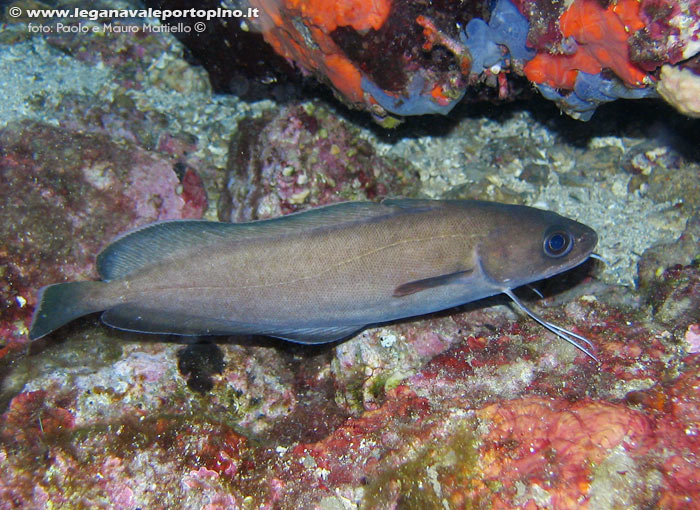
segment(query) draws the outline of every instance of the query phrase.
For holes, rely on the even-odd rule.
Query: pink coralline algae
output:
[[[26,330],[38,287],[65,279],[88,278],[93,276],[94,255],[112,238],[125,231],[156,220],[201,217],[206,206],[201,180],[185,174],[186,180],[180,183],[171,163],[132,145],[118,145],[103,135],[80,134],[41,124],[24,123],[9,126],[0,131],[0,171],[2,203],[2,238],[6,241],[0,251],[0,258],[5,271],[2,281],[3,310],[0,320],[3,330],[3,343],[0,357],[26,343]]]
[[[271,118],[249,119],[242,121],[230,147],[226,188],[219,203],[219,216],[222,221],[240,221],[269,218],[315,206],[342,201],[376,199],[386,196],[410,196],[417,174],[408,162],[380,157],[368,142],[362,139],[358,130],[321,105],[304,107],[296,105],[284,108]]]
[[[489,423],[489,428],[479,452],[484,476],[471,497],[479,498],[484,493],[488,494],[494,508],[511,508],[518,502],[532,508],[547,501],[551,507],[560,509],[597,508],[610,496],[597,492],[609,490],[611,485],[625,488],[631,493],[618,496],[620,504],[624,501],[634,507],[641,507],[652,494],[644,494],[644,487],[658,491],[660,508],[679,508],[693,500],[700,489],[687,482],[689,473],[697,475],[700,464],[697,457],[698,438],[684,437],[686,423],[655,422],[642,413],[617,404],[582,401],[572,405],[567,402],[532,398],[514,402],[491,405],[477,412],[479,419]],[[494,484],[501,484],[500,490],[495,495],[490,488]],[[655,470],[661,468],[662,481],[657,480]],[[667,448],[671,447],[681,455],[669,455]]]
[[[685,340],[687,344],[687,348],[689,353],[695,354],[700,352],[700,324],[693,324],[688,327],[685,336]]]

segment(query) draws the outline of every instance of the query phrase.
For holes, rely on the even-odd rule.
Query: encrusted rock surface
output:
[[[137,508],[270,509],[304,508],[324,510],[419,508],[688,509],[700,499],[700,272],[698,246],[698,153],[693,144],[697,126],[666,111],[652,118],[605,106],[608,119],[594,118],[584,129],[541,102],[406,125],[391,132],[381,131],[320,100],[249,104],[212,93],[200,70],[185,62],[177,42],[167,34],[135,39],[117,35],[74,37],[29,36],[18,23],[0,41],[0,67],[22,86],[8,89],[0,111],[0,298],[0,508],[133,509]],[[378,199],[386,195],[495,199],[549,208],[595,226],[610,267],[591,261],[568,273],[538,284],[543,300],[523,288],[517,293],[546,319],[594,341],[598,364],[517,312],[499,297],[435,314],[371,328],[340,344],[305,347],[259,337],[181,338],[128,334],[103,327],[95,316],[80,319],[30,346],[25,333],[41,284],[94,277],[94,256],[114,235],[157,219],[206,216],[228,220],[264,218],[342,200]],[[543,39],[553,19],[538,21]],[[32,85],[40,68],[44,86]]]

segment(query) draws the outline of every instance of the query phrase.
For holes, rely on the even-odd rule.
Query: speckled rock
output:
[[[639,284],[646,294],[646,300],[658,320],[679,331],[685,330],[697,320],[700,307],[700,285],[698,243],[700,243],[700,215],[697,214],[688,219],[685,231],[676,242],[660,244],[651,248],[644,253],[639,263]]]
[[[201,216],[207,201],[202,202],[195,183],[185,195],[183,186],[170,163],[132,145],[119,145],[104,136],[80,134],[37,123],[23,123],[10,126],[0,131],[0,176],[2,183],[0,194],[0,207],[4,220],[1,228],[4,241],[1,249],[3,311],[0,317],[3,339],[2,353],[26,343],[26,330],[38,287],[60,281],[94,277],[94,259],[99,250],[112,238],[125,231],[156,220]]]
[[[341,201],[375,199],[387,196],[413,196],[416,192],[417,173],[410,163],[396,158],[384,158],[378,155],[370,144],[361,138],[357,129],[327,108],[316,103],[283,107],[276,115],[242,121],[229,149],[228,175],[225,188],[219,204],[219,218],[224,221],[240,221],[269,218],[315,206]]]
[[[625,170],[632,174],[627,188],[632,192],[636,191],[658,203],[668,202],[691,213],[700,199],[700,188],[696,186],[688,186],[688,182],[697,182],[700,177],[700,165],[694,160],[683,155],[677,150],[662,143],[644,141],[633,146],[626,154],[622,163]]]
[[[69,19],[60,20],[67,27],[82,25],[90,29],[81,32],[67,29],[53,32],[47,39],[49,44],[81,61],[95,65],[102,65],[113,69],[118,75],[119,82],[126,90],[134,88],[139,89],[152,86],[186,94],[210,92],[211,88],[205,71],[201,68],[191,66],[179,55],[170,48],[172,41],[169,35],[153,31],[149,32],[141,29],[143,21],[136,19],[101,20],[97,22]],[[104,21],[112,29],[102,30]],[[99,28],[93,31],[92,27]]]
[[[699,495],[700,466],[698,451],[698,353],[688,339],[700,322],[697,311],[692,312],[694,323],[686,330],[670,329],[648,317],[643,309],[608,303],[605,287],[591,280],[562,303],[546,300],[543,317],[585,335],[596,343],[599,365],[526,318],[517,319],[506,307],[469,307],[464,311],[371,329],[338,346],[300,347],[257,338],[224,340],[200,350],[199,360],[182,352],[193,348],[117,332],[85,321],[64,332],[66,342],[47,346],[9,371],[1,397],[9,403],[0,422],[0,501],[27,507],[64,504],[76,508],[277,508],[343,508],[366,509],[429,507],[466,508],[481,505],[497,508],[552,506],[558,508],[648,507],[682,508]],[[191,388],[192,371],[208,372],[212,386]],[[682,285],[668,294],[667,302],[686,299]]]
[[[615,278],[602,280],[600,265],[590,263],[538,286],[546,296],[540,300],[523,288],[518,294],[547,319],[593,340],[599,365],[496,298],[437,314],[372,328],[339,345],[297,346],[262,338],[197,339],[187,346],[175,338],[124,334],[99,325],[96,317],[83,318],[31,346],[26,356],[6,355],[0,362],[0,508],[306,509],[479,508],[687,509],[700,499],[700,403],[700,291],[697,258],[697,218],[689,222],[680,241],[648,250],[649,245],[677,237],[697,203],[697,168],[693,150],[671,150],[668,138],[678,139],[678,132],[654,134],[629,121],[622,105],[584,127],[548,115],[517,110],[428,122],[380,141],[319,103],[285,105],[261,120],[242,120],[230,151],[220,218],[239,220],[268,217],[338,200],[378,198],[385,194],[498,199],[549,208],[595,226]],[[92,277],[92,257],[111,236],[146,221],[188,215],[188,204],[202,203],[202,185],[212,194],[223,183],[214,168],[225,166],[225,141],[251,107],[211,97],[194,69],[188,73],[178,49],[158,39],[54,40],[48,55],[36,36],[20,63],[38,53],[63,67],[67,59],[88,63],[78,69],[92,77],[67,95],[46,71],[46,90],[27,111],[45,110],[54,125],[12,125],[0,132],[0,206],[4,215],[0,259],[4,353],[21,346],[37,286],[62,279]],[[637,289],[632,284],[638,257],[642,252]],[[105,83],[104,95],[83,84]]]

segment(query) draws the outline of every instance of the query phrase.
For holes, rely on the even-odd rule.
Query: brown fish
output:
[[[591,344],[584,338],[544,321],[522,305],[510,290],[572,268],[587,259],[598,241],[595,231],[584,225],[553,213],[528,207],[478,201],[443,201],[396,199],[380,203],[362,202],[341,203],[270,220],[236,224],[186,220],[155,223],[120,237],[99,254],[96,263],[102,282],[76,282],[51,285],[41,290],[29,337],[36,340],[79,316],[102,310],[105,324],[128,331],[189,335],[262,334],[302,343],[323,343],[347,337],[370,325],[442,310],[504,292],[545,327],[593,357],[575,338]]]

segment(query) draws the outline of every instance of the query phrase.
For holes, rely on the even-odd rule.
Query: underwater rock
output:
[[[697,220],[691,221],[665,274],[654,266],[650,283],[638,294],[609,287],[589,277],[591,266],[580,267],[581,285],[564,297],[535,302],[544,318],[592,339],[600,361],[598,365],[527,318],[518,316],[496,298],[443,313],[368,329],[338,346],[295,346],[258,338],[220,338],[197,356],[185,356],[181,345],[83,325],[66,331],[65,342],[51,345],[7,368],[0,402],[7,402],[0,424],[0,501],[29,508],[52,505],[99,508],[167,507],[236,508],[390,508],[395,505],[462,508],[494,502],[504,508],[547,506],[570,507],[612,505],[643,508],[661,500],[669,508],[681,508],[699,495],[698,420],[698,270],[692,259],[697,243]],[[322,107],[291,105],[268,117],[244,122],[232,148],[226,219],[268,217],[308,206],[294,201],[295,186],[309,186],[305,198],[319,204],[343,198],[378,198],[379,185],[400,195],[413,190],[411,167],[380,158],[346,123]],[[118,171],[144,165],[144,151],[112,143],[101,134],[75,135],[40,125],[30,125],[22,131],[2,131],[3,173],[27,184],[17,192],[31,198],[23,215],[60,196],[74,215],[67,219],[52,209],[41,209],[37,223],[50,216],[66,223],[74,217],[87,223],[96,213],[94,231],[106,228],[96,203],[108,214],[113,200],[130,201],[116,193],[130,183],[131,174]],[[84,230],[75,271],[89,276],[90,256],[111,233]],[[65,242],[32,227],[34,242],[54,242],[50,250],[67,250]],[[162,180],[174,188],[178,180],[171,168],[149,154],[147,160],[170,178]],[[109,219],[121,230],[140,220],[125,212]],[[54,158],[32,149],[31,142],[64,148]],[[63,196],[42,180],[43,173],[63,184]],[[116,163],[112,169],[92,163],[107,153]],[[179,153],[177,139],[162,140],[169,153]],[[104,197],[94,183],[112,183],[113,189]],[[13,238],[12,244],[36,250],[30,241]],[[361,169],[381,169],[363,182]],[[61,280],[65,267],[45,276]],[[607,163],[590,174],[609,172]],[[56,231],[69,231],[65,225],[50,225]],[[645,301],[658,311],[650,316]]]
[[[332,395],[311,397],[312,386],[333,388],[334,364],[358,358],[356,370],[365,367],[364,377],[377,376],[381,369],[366,355],[336,355],[285,354],[277,348],[220,344],[225,362],[222,373],[213,375],[213,389],[200,396],[187,388],[185,379],[175,374],[178,345],[136,342],[126,345],[118,361],[97,366],[65,365],[61,368],[33,360],[42,370],[13,397],[0,423],[0,499],[33,508],[43,502],[75,506],[79,502],[98,508],[167,506],[172,508],[219,503],[228,507],[311,508],[342,504],[350,508],[390,508],[398,502],[432,506],[446,500],[450,508],[467,508],[489,500],[509,509],[546,503],[561,508],[600,505],[601,500],[638,509],[664,500],[667,508],[681,508],[699,495],[700,464],[697,423],[700,415],[698,355],[678,350],[673,336],[637,320],[633,310],[623,310],[588,299],[580,299],[561,309],[548,309],[544,315],[565,313],[586,323],[579,331],[598,343],[601,367],[557,339],[547,338],[526,320],[514,324],[509,315],[462,333],[441,329],[440,322],[453,321],[452,329],[479,322],[479,310],[382,330],[375,341],[364,334],[350,342],[378,343],[387,353],[415,334],[414,348],[424,344],[423,359],[383,388],[365,409],[356,409],[350,418],[337,411],[331,419]],[[67,355],[73,338],[61,346]],[[349,354],[363,344],[345,347]]]
[[[696,214],[687,220],[686,227],[680,238],[672,243],[665,243],[654,246],[645,251],[638,264],[638,285],[644,290],[656,284],[664,284],[664,272],[676,266],[682,267],[696,265],[700,262],[697,248],[700,242],[700,214]]]
[[[346,412],[356,415],[364,411],[375,409],[385,400],[386,394],[407,378],[426,366],[439,368],[442,360],[453,369],[464,375],[473,372],[472,366],[462,360],[453,362],[449,358],[461,358],[462,354],[452,354],[449,349],[462,347],[468,351],[485,350],[483,356],[494,356],[499,359],[507,355],[505,350],[495,354],[504,346],[497,342],[488,346],[486,339],[493,330],[507,327],[514,316],[507,307],[492,307],[447,315],[440,313],[403,323],[390,324],[369,328],[358,335],[342,343],[335,348],[331,368],[335,384],[335,400]],[[515,356],[520,347],[513,346],[507,351]]]
[[[632,61],[647,71],[657,69],[664,64],[676,64],[682,61],[692,59],[700,50],[698,39],[700,9],[697,0],[642,0],[639,4],[639,14],[643,27],[631,35],[629,56]]]
[[[614,299],[615,290],[589,279],[557,305],[548,299],[537,304],[544,318],[584,335],[596,343],[600,366],[523,316],[520,320],[506,307],[477,304],[415,320],[372,328],[339,345],[304,347],[253,339],[221,339],[202,356],[183,361],[182,347],[171,342],[151,341],[105,328],[75,329],[63,341],[8,370],[2,400],[10,400],[0,422],[0,503],[11,501],[28,508],[46,504],[108,508],[152,507],[271,508],[306,507],[390,508],[398,504],[465,508],[493,500],[503,508],[539,505],[578,508],[583,504],[646,507],[661,499],[670,508],[681,508],[698,495],[700,465],[697,423],[700,416],[698,354],[692,339],[700,320],[697,306],[683,308],[683,327],[672,328],[648,315],[643,306]],[[697,268],[687,266],[684,277],[662,279],[666,302],[687,302],[689,291],[697,297]],[[208,380],[191,388],[185,376],[206,373]],[[29,363],[31,376],[16,382]]]
[[[700,118],[700,75],[695,73],[690,69],[667,65],[663,65],[661,69],[657,91],[665,100],[681,113],[690,117],[696,118]]]
[[[201,183],[181,183],[170,163],[133,145],[117,144],[103,135],[81,134],[38,123],[11,124],[0,132],[0,175],[2,179],[2,238],[6,241],[0,255],[4,272],[2,280],[3,311],[0,315],[0,326],[3,331],[3,343],[0,357],[24,344],[37,289],[44,285],[70,279],[86,279],[94,276],[94,256],[111,239],[125,231],[155,220],[202,216],[206,202],[201,200]]]
[[[700,499],[700,423],[698,217],[693,218],[679,242],[646,251],[640,262],[640,291],[607,286],[591,277],[589,265],[572,277],[581,281],[571,292],[539,300],[522,290],[546,319],[592,339],[602,362],[598,365],[496,299],[417,319],[372,328],[337,346],[291,346],[259,338],[218,338],[215,347],[178,365],[183,347],[171,338],[134,336],[94,325],[90,319],[67,328],[62,336],[34,346],[29,356],[5,355],[0,368],[0,508],[202,508],[210,510],[262,508],[376,509],[393,508],[689,508]],[[134,112],[126,95],[115,98],[114,110],[95,108],[81,122],[81,109],[66,100],[61,129],[40,124],[12,125],[0,132],[4,253],[0,253],[4,307],[1,336],[14,350],[23,344],[33,291],[44,282],[91,276],[92,257],[111,236],[142,222],[185,215],[204,200],[198,174],[209,187],[215,181],[188,158],[197,142],[159,128],[160,118]],[[383,194],[414,194],[417,177],[409,163],[381,158],[348,123],[323,108],[290,105],[266,118],[244,121],[231,149],[227,196],[219,212],[223,219],[247,219],[276,215],[340,199],[378,199]],[[559,157],[576,162],[584,182],[601,182],[622,163],[640,189],[659,201],[685,197],[672,205],[686,212],[695,206],[694,166],[680,165],[674,152],[662,153],[657,146],[634,148],[626,138],[622,156],[616,146],[605,146],[587,159],[577,151]],[[521,134],[532,128],[525,120],[508,151],[484,133],[484,169],[501,171],[509,161],[539,161],[529,153],[551,148]],[[566,174],[544,156],[536,168],[525,166],[519,178],[537,183]],[[434,15],[445,44],[460,37],[447,18]],[[425,23],[407,32],[405,40],[429,26]],[[380,86],[391,97],[411,80],[394,89]],[[464,152],[482,147],[467,139]],[[471,194],[482,188],[467,182]],[[486,11],[473,14],[487,21]]]
[[[153,87],[167,91],[174,91],[185,94],[210,93],[211,87],[204,69],[190,65],[179,55],[171,50],[172,41],[167,34],[142,30],[143,22],[137,19],[117,19],[105,21],[112,28],[105,30],[71,31],[68,27],[78,26],[82,21],[69,18],[60,21],[67,29],[52,32],[46,41],[52,46],[80,61],[109,68],[115,73],[114,80],[125,90]]]
[[[687,501],[697,491],[674,487],[673,481],[686,477],[665,469],[658,470],[646,463],[659,455],[666,456],[667,438],[657,436],[657,429],[667,425],[624,405],[584,401],[572,405],[567,402],[532,398],[485,407],[477,413],[489,429],[479,450],[480,467],[486,475],[474,490],[466,493],[474,500],[486,497],[508,509],[522,503],[550,502],[556,508],[579,508],[583,500],[595,509],[611,498],[615,505],[643,506],[645,501],[653,502],[655,492]],[[677,450],[686,454],[693,445],[693,440],[684,440]],[[677,436],[684,424],[674,423],[667,432]],[[691,460],[682,467],[697,474],[698,464]]]
[[[408,162],[379,156],[368,142],[362,139],[357,129],[321,104],[284,106],[276,115],[242,121],[229,149],[228,173],[219,204],[219,219],[223,221],[244,221],[269,218],[315,206],[343,201],[376,199],[386,196],[412,196],[416,190],[417,173]]]
[[[448,112],[465,97],[472,101],[484,98],[512,99],[529,89],[522,86],[523,76],[537,86],[545,97],[558,103],[563,110],[579,120],[588,120],[598,104],[620,98],[634,99],[656,96],[656,85],[661,80],[662,97],[688,115],[696,114],[691,97],[681,97],[668,88],[672,66],[699,54],[697,40],[700,29],[700,16],[696,0],[622,0],[604,5],[594,0],[557,1],[513,0],[468,3],[365,2],[355,1],[334,3],[332,7],[314,0],[248,1],[229,2],[235,8],[259,8],[260,16],[249,23],[278,54],[331,87],[348,106],[368,110],[386,127],[396,125],[396,117]],[[686,83],[693,83],[689,71],[681,75]]]
[[[688,219],[685,231],[677,241],[654,246],[645,251],[638,264],[639,278],[639,286],[645,294],[646,301],[652,308],[655,319],[667,327],[679,341],[684,340],[683,348],[689,349],[688,353],[693,353],[694,345],[692,334],[694,325],[700,322],[700,259],[697,248],[700,242],[700,214],[696,214]]]
[[[135,145],[170,163],[182,186],[177,190],[185,202],[187,211],[183,212],[183,218],[199,218],[209,207],[208,195],[217,195],[214,183],[214,177],[217,171],[214,166],[197,155],[203,144],[193,135],[185,131],[174,130],[169,125],[167,116],[151,109],[140,110],[127,93],[120,91],[109,104],[97,103],[93,100],[68,96],[63,98],[58,108],[58,114],[61,126],[71,132],[91,133],[104,135],[114,142],[124,142]]]

